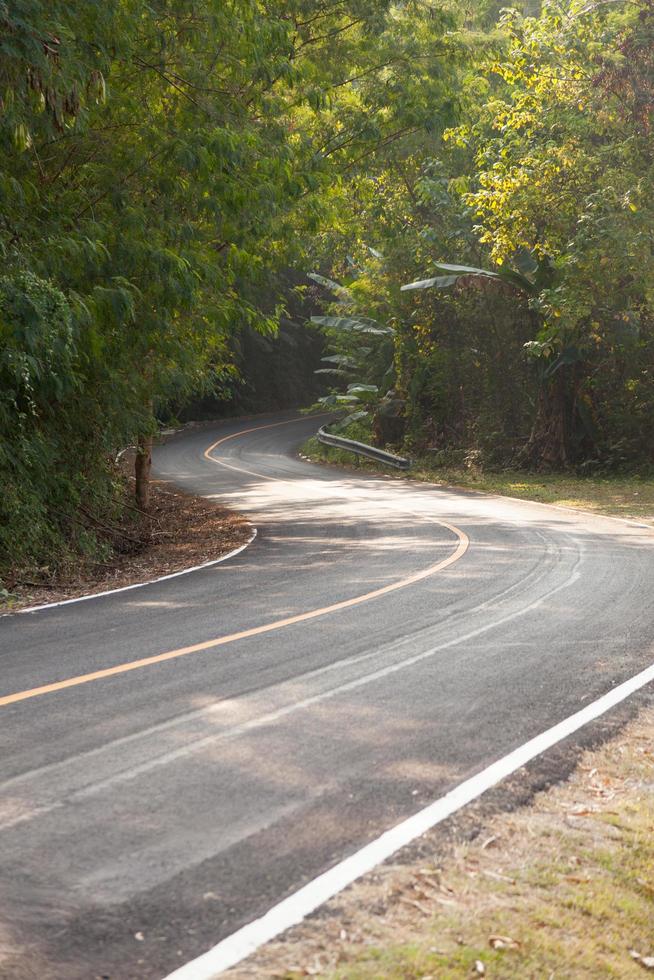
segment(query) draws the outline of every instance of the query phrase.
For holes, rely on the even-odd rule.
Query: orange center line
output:
[[[458,540],[455,550],[446,558],[422,570],[395,582],[358,596],[266,624],[111,667],[79,675],[63,680],[10,694],[0,697],[0,707],[96,681],[219,647],[231,643],[311,620],[340,610],[347,609],[388,594],[421,581],[458,561],[468,549],[469,539],[465,532],[451,524],[431,518],[431,520],[454,534]],[[247,433],[299,421],[299,418],[286,421],[259,426],[223,437],[212,444],[204,453],[204,457],[215,463],[237,469],[209,455],[220,444]],[[275,477],[265,477],[281,483]]]

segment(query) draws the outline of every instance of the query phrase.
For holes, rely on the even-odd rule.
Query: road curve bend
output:
[[[187,430],[155,451],[158,477],[238,509],[259,528],[255,542],[233,560],[143,588],[0,620],[0,722],[3,748],[0,775],[0,975],[5,977],[157,979],[193,958],[395,824],[652,663],[654,538],[643,526],[534,504],[317,466],[298,459],[297,448],[316,428],[315,420],[284,415]]]

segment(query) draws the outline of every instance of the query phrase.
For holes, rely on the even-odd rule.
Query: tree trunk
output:
[[[534,466],[538,469],[565,469],[570,463],[569,429],[570,425],[568,399],[569,394],[566,383],[565,368],[561,368],[551,383],[541,385],[539,393],[536,416],[528,442],[521,454],[521,462]]]
[[[147,511],[149,507],[150,497],[150,474],[152,459],[152,435],[139,437],[135,462],[135,496],[138,507],[143,511]]]

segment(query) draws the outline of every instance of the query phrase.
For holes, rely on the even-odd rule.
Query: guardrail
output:
[[[410,468],[412,464],[410,460],[362,443],[328,433],[323,425],[317,433],[318,440],[325,445],[351,452],[358,456],[364,456],[376,461],[399,469],[406,470]]]

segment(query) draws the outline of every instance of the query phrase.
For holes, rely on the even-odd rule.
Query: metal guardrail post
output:
[[[318,430],[317,437],[320,442],[328,446],[350,452],[358,456],[364,456],[378,462],[403,470],[409,469],[412,464],[409,459],[395,455],[360,442],[331,434],[323,426]]]

